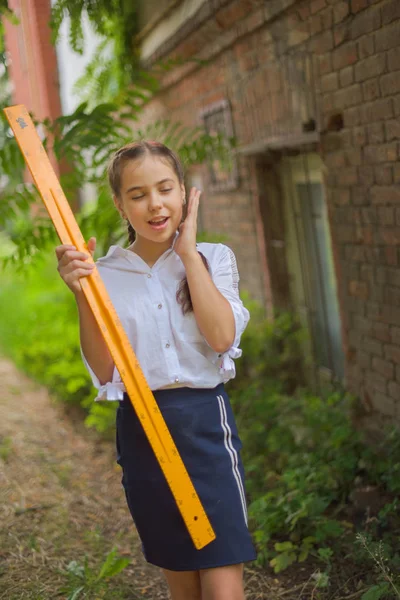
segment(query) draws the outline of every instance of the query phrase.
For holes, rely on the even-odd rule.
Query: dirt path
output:
[[[158,569],[147,564],[143,559],[139,540],[128,512],[121,484],[121,471],[115,460],[114,444],[99,438],[96,433],[85,428],[81,418],[66,414],[65,407],[52,401],[45,388],[38,385],[19,372],[10,361],[0,355],[0,600],[40,600],[67,599],[78,585],[75,581],[66,589],[69,580],[66,569],[71,560],[83,565],[86,557],[88,564],[88,578],[97,576],[107,554],[116,546],[119,554],[130,558],[130,564],[121,574],[111,579],[105,592],[78,594],[79,600],[167,600],[168,595],[165,583]],[[283,597],[290,599],[278,580],[257,569],[248,566],[245,572],[247,600],[274,600]]]
[[[0,598],[10,600],[68,598],[68,593],[61,591],[67,580],[65,572],[67,564],[73,559],[83,565],[86,554],[93,572],[97,572],[107,553],[116,545],[120,554],[130,557],[132,562],[123,573],[110,581],[110,593],[103,597],[140,598],[164,600],[168,597],[164,583],[157,569],[151,567],[143,560],[138,539],[127,510],[120,481],[120,470],[115,461],[114,444],[98,440],[97,436],[66,415],[63,407],[52,402],[45,389],[35,384],[16,370],[12,363],[0,356]]]

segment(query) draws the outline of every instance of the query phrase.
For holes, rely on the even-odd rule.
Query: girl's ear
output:
[[[119,200],[117,196],[113,195],[113,200],[114,204],[122,218],[126,218],[125,217],[121,204],[121,201]]]

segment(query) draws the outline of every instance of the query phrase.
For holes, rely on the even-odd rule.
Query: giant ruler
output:
[[[98,271],[95,267],[91,275],[80,279],[80,284],[101,331],[130,399],[167,481],[196,549],[201,549],[215,539],[215,534],[183,462],[146,380]],[[75,218],[27,110],[22,104],[4,109],[7,118],[62,244],[73,244],[79,251],[87,253],[90,257],[88,261],[94,263]]]

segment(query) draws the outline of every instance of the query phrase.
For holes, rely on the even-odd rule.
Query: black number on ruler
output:
[[[21,129],[23,129],[28,126],[24,119],[22,117],[18,117],[20,118],[16,119],[16,122],[20,125]]]

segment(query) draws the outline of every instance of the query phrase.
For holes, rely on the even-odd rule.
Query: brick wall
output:
[[[12,84],[12,95],[14,104],[23,104],[40,120],[47,118],[53,119],[61,115],[57,61],[55,49],[51,42],[51,31],[49,26],[50,14],[50,0],[9,0],[9,8],[14,11],[20,22],[16,26],[5,19],[5,45],[10,56],[9,73]],[[58,173],[59,169],[54,157],[50,156],[54,167]]]
[[[346,359],[346,378],[349,389],[361,397],[368,414],[379,415],[380,419],[369,419],[370,424],[400,418],[400,59],[400,0],[271,0],[267,3],[255,0],[219,0],[213,15],[202,15],[183,40],[178,35],[167,47],[169,56],[200,57],[209,62],[201,67],[188,63],[167,74],[165,81],[165,90],[159,99],[167,115],[194,124],[200,109],[226,96],[232,105],[235,130],[240,145],[246,139],[249,116],[244,99],[251,91],[253,104],[262,112],[266,95],[275,85],[271,62],[289,52],[306,52],[312,59],[316,75],[315,86],[321,134],[318,149],[327,167],[325,183],[337,274]],[[233,193],[205,194],[202,219],[207,230],[230,234],[229,242],[236,252],[242,276],[242,286],[267,304],[273,301],[268,248],[260,222],[259,200],[262,194],[255,173],[255,155],[239,157],[240,187]],[[252,140],[257,146],[257,139],[258,123],[253,123]]]

